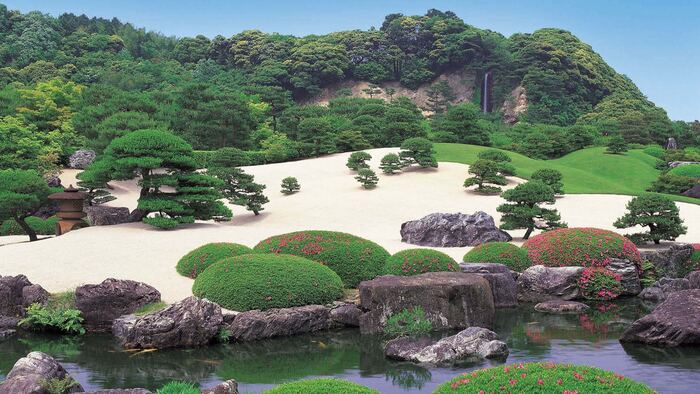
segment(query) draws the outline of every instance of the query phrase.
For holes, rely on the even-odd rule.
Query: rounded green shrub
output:
[[[263,393],[276,394],[326,394],[331,393],[354,394],[378,394],[379,391],[352,382],[336,379],[321,378],[317,379],[312,379],[304,380],[283,384],[266,391]]]
[[[191,251],[181,258],[176,265],[176,269],[179,274],[191,278],[195,278],[208,267],[222,259],[240,255],[253,253],[252,249],[246,246],[234,243],[210,243],[199,247]]]
[[[408,276],[417,275],[428,272],[458,271],[459,267],[455,260],[446,254],[435,250],[422,248],[404,250],[397,253],[386,260],[385,273],[391,275]]]
[[[373,279],[383,273],[385,263],[390,255],[384,248],[373,242],[347,233],[328,231],[300,231],[271,237],[260,242],[254,248],[255,252],[289,254],[304,257],[320,263],[330,268],[338,274],[346,287],[356,287],[361,281]]]
[[[467,263],[496,263],[505,265],[512,270],[517,272],[521,272],[529,267],[530,263],[526,251],[508,242],[489,242],[475,247],[465,254],[463,261]]]
[[[534,362],[508,365],[478,370],[464,373],[441,385],[435,390],[433,394],[454,393],[498,393],[502,392],[523,393],[587,393],[626,394],[630,393],[643,394],[651,394],[656,392],[652,388],[616,373],[589,366],[584,366],[568,364],[556,364],[549,362]]]
[[[700,178],[700,164],[689,164],[687,165],[682,165],[671,169],[668,173],[675,175],[688,177],[693,178]]]
[[[53,215],[45,220],[39,217],[31,216],[26,219],[26,223],[39,235],[51,235],[55,234],[56,223],[61,219]],[[25,235],[24,231],[14,219],[8,219],[0,224],[0,236],[13,235]]]
[[[606,267],[611,258],[627,259],[635,263],[640,271],[642,261],[639,251],[633,242],[623,236],[611,231],[594,228],[564,228],[542,233],[531,238],[522,245],[527,252],[532,265],[561,266]]]
[[[643,152],[653,157],[661,159],[664,155],[666,151],[664,148],[658,145],[649,145],[649,146],[644,147]]]
[[[227,309],[242,311],[257,309],[264,310],[269,309],[329,303],[343,296],[343,286],[340,277],[329,268],[304,258],[288,255],[262,254],[247,254],[223,259],[211,265],[197,276],[192,289],[195,296],[208,299]]]

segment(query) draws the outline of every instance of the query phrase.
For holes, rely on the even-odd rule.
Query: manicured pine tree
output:
[[[362,168],[369,168],[369,164],[367,164],[367,161],[371,160],[372,156],[369,153],[362,151],[358,152],[353,152],[349,157],[347,161],[346,166],[353,171],[357,171]]]
[[[112,196],[108,188],[108,183],[111,179],[111,175],[112,169],[108,160],[97,160],[91,164],[83,171],[76,176],[78,180],[77,183],[81,190],[88,194],[87,202],[89,206],[99,205],[116,199],[116,197]]]
[[[430,167],[437,168],[438,164],[435,155],[432,142],[422,137],[415,137],[405,140],[401,145],[401,149],[399,156],[402,161],[404,166],[409,166],[413,164],[417,164],[425,169]]]
[[[375,188],[378,182],[378,178],[373,170],[366,168],[360,168],[356,177],[354,178],[361,183],[362,187],[366,189],[370,189]]]
[[[544,204],[553,204],[555,201],[554,191],[547,185],[539,181],[530,181],[519,185],[512,189],[503,192],[502,197],[508,202],[497,207],[497,211],[502,213],[500,228],[505,230],[522,229],[526,229],[523,239],[528,239],[532,233],[534,229],[548,230],[553,228],[566,227],[566,224],[560,221],[560,216],[557,210],[544,208],[539,205]]]
[[[247,210],[251,211],[256,215],[265,208],[261,206],[270,201],[263,193],[266,186],[254,182],[254,176],[246,173],[241,169],[236,167],[215,167],[208,169],[208,174],[210,174],[223,182],[220,186],[220,190],[224,197],[232,204],[245,206]]]
[[[468,172],[474,176],[466,179],[464,183],[464,187],[478,186],[474,191],[485,194],[495,194],[501,192],[501,187],[491,185],[497,185],[502,186],[507,184],[507,180],[501,173],[502,164],[492,160],[482,159],[478,159],[476,162],[469,166]]]
[[[403,168],[403,164],[400,158],[397,154],[393,153],[389,153],[382,158],[380,162],[379,168],[386,174],[393,174],[399,171]]]
[[[552,188],[555,194],[564,194],[562,179],[562,174],[558,171],[553,169],[546,168],[542,169],[539,169],[532,173],[531,180],[537,180],[542,182],[546,184]]]
[[[653,194],[646,194],[632,198],[626,206],[628,212],[618,219],[613,223],[616,228],[626,228],[638,226],[648,227],[648,232],[633,234],[630,238],[637,242],[644,242],[651,241],[658,245],[661,240],[674,240],[679,236],[687,232],[687,227],[683,226],[683,221],[679,215],[679,210],[675,202],[661,195]]]
[[[287,177],[282,180],[281,187],[282,188],[281,192],[286,195],[294,194],[300,190],[300,185],[298,182],[297,178],[293,177]]]
[[[27,218],[48,202],[48,196],[50,193],[50,189],[46,182],[38,172],[31,170],[5,169],[7,170],[0,170],[0,224],[6,220],[11,219],[15,221],[29,237],[30,241],[36,241],[38,238],[36,233],[26,221]]]
[[[627,143],[623,137],[619,135],[615,135],[610,138],[607,145],[606,153],[615,154],[620,154],[626,152],[628,149]]]

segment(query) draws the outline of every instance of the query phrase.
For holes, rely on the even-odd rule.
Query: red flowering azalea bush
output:
[[[398,252],[389,258],[386,262],[385,273],[391,275],[407,276],[416,275],[429,272],[458,271],[459,267],[455,260],[444,253],[435,250],[418,248],[416,249],[410,249]]]
[[[433,394],[456,393],[482,394],[501,393],[517,393],[540,394],[548,393],[581,394],[601,393],[612,394],[647,394],[656,393],[653,389],[641,383],[634,381],[616,373],[589,366],[582,366],[567,364],[556,364],[549,362],[538,362],[534,363],[523,363],[478,370],[462,374],[438,387]]]
[[[639,271],[642,261],[640,254],[634,243],[628,239],[612,231],[594,228],[563,228],[539,234],[525,242],[522,247],[526,250],[532,265],[563,266],[606,267],[611,258],[627,259],[635,263]]]
[[[390,255],[384,248],[373,242],[347,233],[328,231],[301,231],[274,236],[264,240],[254,247],[255,252],[268,253],[289,254],[307,258],[327,266],[338,274],[346,287],[356,287],[361,281],[373,279],[383,273],[385,264]]]
[[[526,251],[508,242],[488,242],[475,247],[465,254],[463,261],[467,263],[495,263],[507,265],[511,270],[518,272],[522,272],[530,266],[530,262]]]
[[[620,294],[622,290],[621,279],[620,275],[605,268],[601,267],[589,267],[584,269],[578,283],[584,297],[588,299],[597,300],[609,300],[617,298]]]

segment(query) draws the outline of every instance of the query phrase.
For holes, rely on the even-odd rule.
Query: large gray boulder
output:
[[[20,317],[24,316],[26,307],[34,303],[44,304],[48,299],[49,293],[44,290],[41,286],[32,284],[25,275],[18,275],[16,276],[0,276],[0,316],[11,316]]]
[[[620,339],[621,342],[635,342],[661,346],[700,346],[700,289],[677,291],[669,294],[664,302],[658,305],[652,313],[636,321],[624,331]]]
[[[146,284],[130,280],[124,280],[109,278],[98,284],[89,284],[77,287],[75,291],[75,298],[76,308],[82,312],[86,328],[91,331],[109,331],[115,319],[121,316],[133,313],[141,307],[161,300],[161,295],[158,290]]]
[[[689,284],[690,288],[696,289],[700,289],[700,270],[695,270],[697,271],[693,271],[686,275],[685,279],[689,280]]]
[[[675,243],[661,249],[649,250],[644,250],[640,251],[642,259],[650,261],[655,267],[657,271],[665,276],[673,278],[678,278],[681,272],[679,268],[681,265],[689,260],[694,250],[691,244]]]
[[[484,212],[480,211],[472,215],[457,213],[433,213],[420,219],[406,222],[401,225],[401,241],[417,245],[439,247],[452,247],[475,246],[483,243],[495,241],[508,241],[512,240],[510,235],[496,226],[492,217]]]
[[[500,308],[517,306],[517,292],[516,283],[511,271],[508,267],[502,264],[490,263],[460,263],[461,272],[477,274],[483,277],[489,281],[494,299],[494,304],[496,308]]]
[[[18,323],[20,319],[15,317],[0,316],[0,341],[11,337],[15,335],[17,330]]]
[[[696,183],[693,187],[683,192],[682,195],[694,198],[700,199],[700,183]]]
[[[459,361],[486,358],[506,359],[509,353],[507,345],[499,340],[496,332],[480,327],[470,327],[455,335],[441,339],[437,342],[424,339],[417,341],[406,338],[399,338],[388,342],[385,347],[385,355],[389,358],[398,360],[439,365],[444,364],[451,364]]]
[[[69,167],[75,169],[84,169],[94,162],[96,157],[96,153],[92,150],[76,150],[69,158]]]
[[[68,374],[66,370],[54,359],[50,356],[41,352],[31,352],[25,357],[18,360],[14,365],[11,371],[8,373],[4,382],[0,383],[0,393],[5,394],[52,394],[43,387],[42,383],[49,380],[56,379],[64,379]],[[73,393],[84,392],[83,388],[77,383],[63,393]]]
[[[272,309],[264,311],[255,310],[238,313],[232,323],[228,328],[231,333],[232,339],[239,341],[249,341],[281,336],[287,336],[323,330],[328,328],[330,324],[330,309],[321,305],[309,305],[299,307]]]
[[[186,347],[202,346],[210,343],[222,327],[223,319],[221,308],[212,302],[194,297],[189,297],[160,311],[140,317],[129,315],[123,316],[115,320],[111,331],[125,349],[138,349]]]
[[[539,312],[557,314],[579,314],[587,311],[591,308],[589,306],[580,302],[563,300],[557,300],[551,300],[542,302],[535,305],[534,309]]]
[[[113,207],[102,205],[96,205],[94,206],[88,206],[84,208],[84,211],[87,215],[88,222],[93,226],[100,226],[121,224],[130,222],[130,212],[128,208],[124,207]]]
[[[662,278],[650,286],[643,289],[639,295],[640,298],[646,301],[658,302],[666,299],[671,293],[683,290],[686,290],[691,288],[689,280],[684,278]]]
[[[624,259],[611,258],[606,268],[611,271],[619,275],[620,275],[622,289],[621,296],[634,296],[638,294],[642,291],[642,288],[637,267],[634,262]]]
[[[343,326],[350,326],[359,327],[359,321],[362,314],[362,310],[356,305],[352,303],[345,303],[335,307],[330,311],[330,317],[334,325]]]
[[[540,302],[554,299],[571,300],[576,299],[581,297],[578,281],[583,271],[583,267],[546,267],[542,265],[537,265],[528,268],[519,276],[516,283],[518,300],[522,302]]]
[[[427,319],[431,321],[435,329],[461,329],[473,326],[492,327],[495,315],[495,310],[492,292],[488,281],[480,275],[457,272],[432,272],[414,276],[384,276],[360,283],[359,288],[361,309],[365,312],[360,317],[360,329],[362,333],[375,333],[382,332],[387,319],[393,314],[419,306],[425,311]]]

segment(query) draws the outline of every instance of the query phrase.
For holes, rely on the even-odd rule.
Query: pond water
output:
[[[356,329],[334,331],[247,343],[239,343],[184,350],[171,350],[132,354],[122,351],[109,335],[88,335],[81,337],[65,337],[38,335],[17,337],[0,343],[0,380],[7,374],[16,360],[33,350],[45,352],[57,358],[86,389],[142,387],[154,390],[171,380],[197,381],[203,388],[231,378],[238,380],[242,392],[259,392],[278,384],[307,377],[338,377],[376,388],[383,393],[430,393],[439,384],[465,371],[503,364],[495,361],[486,361],[446,368],[429,367],[385,360],[382,349],[382,338],[374,336],[361,336]],[[662,393],[684,393],[697,392],[697,385],[700,380],[700,348],[665,349],[640,345],[621,345],[617,339],[626,326],[647,312],[640,303],[628,301],[624,303],[592,305],[594,312],[582,315],[548,315],[535,312],[530,305],[498,310],[495,329],[511,350],[507,363],[544,360],[591,365],[612,370],[648,384]]]

